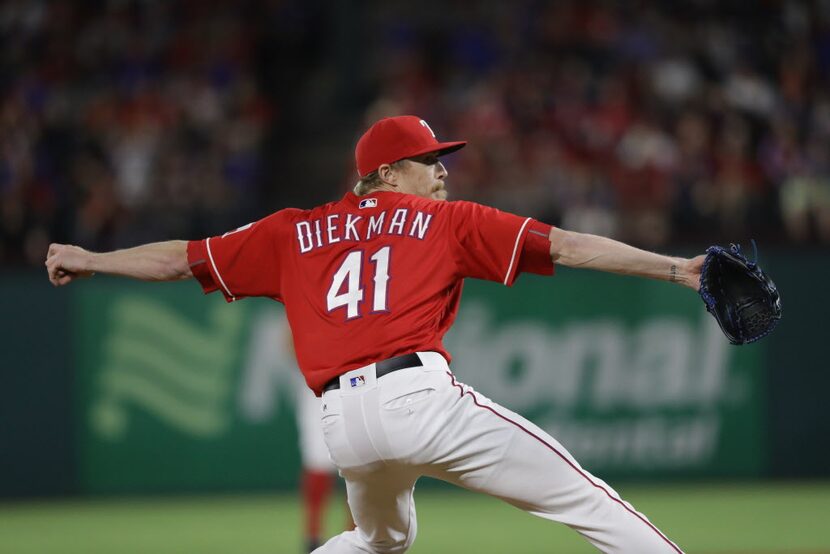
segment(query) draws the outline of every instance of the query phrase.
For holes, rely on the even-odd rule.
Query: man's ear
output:
[[[385,183],[393,186],[397,186],[397,174],[394,169],[390,164],[383,164],[377,169],[379,179]]]

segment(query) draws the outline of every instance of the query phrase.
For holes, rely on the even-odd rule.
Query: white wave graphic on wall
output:
[[[244,312],[217,304],[211,308],[206,322],[196,323],[162,303],[134,295],[120,298],[113,305],[109,317],[110,332],[102,340],[102,364],[97,379],[90,415],[93,431],[110,440],[118,440],[127,432],[132,411],[140,410],[190,436],[208,438],[222,434],[228,428],[232,415],[231,400],[234,355],[238,350]]]

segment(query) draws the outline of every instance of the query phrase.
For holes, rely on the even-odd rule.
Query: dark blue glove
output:
[[[715,317],[723,332],[732,344],[739,345],[756,341],[772,332],[782,315],[780,295],[774,283],[757,265],[757,250],[755,262],[750,262],[741,252],[740,246],[733,244],[728,248],[714,246],[708,247],[701,273],[701,285],[699,291],[708,311]]]

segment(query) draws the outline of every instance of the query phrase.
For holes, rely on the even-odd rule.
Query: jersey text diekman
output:
[[[367,241],[381,234],[412,237],[423,241],[429,229],[433,215],[416,210],[414,217],[410,215],[410,210],[406,208],[397,208],[387,220],[387,210],[371,216],[359,216],[352,214],[331,214],[324,218],[297,222],[296,227],[299,251],[304,254],[321,247],[343,241]]]

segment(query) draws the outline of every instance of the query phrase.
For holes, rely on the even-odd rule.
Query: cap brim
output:
[[[447,142],[434,144],[427,148],[417,151],[405,157],[408,158],[420,156],[429,153],[435,152],[439,157],[456,151],[464,147],[468,143],[465,141],[455,141],[453,142]]]
[[[391,163],[406,159],[415,157],[434,152],[439,156],[452,153],[464,147],[467,143],[467,141],[453,141],[433,144],[425,148],[409,153],[405,156],[389,162],[383,162],[386,163]],[[358,170],[358,175],[363,178],[377,170],[377,167],[370,171],[362,174]]]

